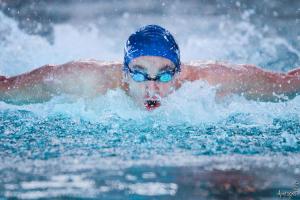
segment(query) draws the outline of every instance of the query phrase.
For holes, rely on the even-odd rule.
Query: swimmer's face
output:
[[[140,82],[134,80],[129,72],[126,76],[126,81],[128,84],[128,91],[129,95],[133,97],[138,104],[142,106],[147,108],[148,110],[152,110],[160,106],[160,102],[161,98],[165,97],[174,91],[175,87],[176,77],[176,72],[171,81],[167,82],[162,82],[158,81],[148,80]],[[134,59],[129,63],[129,67],[132,71],[136,70],[149,75],[149,77],[154,78],[158,75],[162,73],[167,71],[171,71],[175,69],[174,63],[168,59],[162,57],[156,56],[141,56]]]

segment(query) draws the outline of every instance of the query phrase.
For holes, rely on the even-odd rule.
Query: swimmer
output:
[[[180,62],[180,50],[174,38],[170,32],[163,28],[157,25],[148,25],[139,29],[130,36],[125,45],[123,62],[107,63],[94,60],[75,61],[60,65],[46,65],[27,73],[11,77],[0,76],[0,100],[8,103],[19,104],[37,103],[50,100],[52,97],[63,94],[68,94],[77,97],[92,98],[104,93],[112,89],[120,88],[126,92],[137,104],[149,110],[153,110],[161,105],[161,99],[176,91],[185,83],[200,80],[204,81],[213,86],[217,86],[216,100],[222,100],[222,98],[231,94],[237,94],[243,96],[247,99],[259,101],[271,101],[276,102],[291,99],[300,94],[300,67],[287,73],[276,73],[263,70],[253,65],[236,65],[214,62],[216,63],[204,63],[196,65],[189,65]]]

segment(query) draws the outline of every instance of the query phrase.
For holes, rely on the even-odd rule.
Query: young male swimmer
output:
[[[121,88],[130,96],[134,99],[136,103],[149,110],[153,110],[161,105],[161,99],[172,93],[186,82],[191,81],[202,80],[213,86],[217,86],[216,98],[221,98],[229,94],[238,94],[250,99],[261,101],[277,101],[286,100],[294,97],[300,93],[300,68],[287,73],[275,73],[262,70],[252,65],[232,65],[219,63],[209,64],[202,64],[198,66],[193,66],[181,63],[179,47],[170,32],[163,28],[157,25],[148,25],[141,28],[131,35],[126,43],[123,63],[113,63],[109,64],[93,60],[71,62],[61,65],[47,65],[24,74],[8,78],[0,75],[0,100],[10,103],[20,104],[41,102],[49,100],[54,96],[62,94],[69,94],[80,97],[94,97],[105,92],[110,89]]]

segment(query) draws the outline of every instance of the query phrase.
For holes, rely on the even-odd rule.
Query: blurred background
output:
[[[180,45],[183,62],[189,62],[193,60],[224,60],[235,63],[252,63],[271,70],[286,71],[300,65],[299,57],[300,53],[299,37],[300,4],[299,0],[276,1],[264,0],[241,1],[235,0],[224,1],[220,0],[190,0],[184,1],[174,0],[158,0],[154,1],[146,0],[139,1],[129,0],[125,1],[115,0],[110,1],[100,0],[66,0],[62,1],[54,0],[0,0],[0,46],[1,50],[0,57],[0,72],[10,75],[19,73],[47,63],[61,63],[73,60],[92,58],[100,60],[122,60],[124,43],[130,34],[138,28],[147,24],[160,24],[172,32]]]

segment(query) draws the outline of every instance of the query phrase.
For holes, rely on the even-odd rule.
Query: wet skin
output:
[[[47,101],[56,95],[66,94],[70,95],[74,98],[92,98],[104,93],[111,89],[122,88],[140,106],[152,110],[160,106],[160,99],[165,97],[172,93],[181,86],[184,82],[202,80],[213,86],[217,86],[216,100],[222,100],[223,97],[233,94],[241,95],[248,99],[260,101],[271,101],[275,102],[288,100],[300,94],[300,69],[298,68],[287,73],[276,73],[263,70],[253,65],[237,65],[225,63],[199,63],[192,65],[182,64],[180,72],[175,74],[174,78],[169,82],[165,83],[153,81],[135,82],[129,74],[122,71],[122,62],[107,63],[91,60],[81,61],[71,62],[61,65],[47,65],[39,68],[27,73],[11,77],[0,76],[0,100],[8,103],[19,104],[35,103]],[[156,56],[143,56],[133,59],[129,64],[129,68],[141,70],[153,78],[164,70],[173,69],[175,66],[171,61],[165,58]]]

